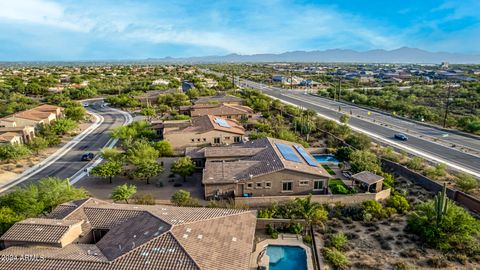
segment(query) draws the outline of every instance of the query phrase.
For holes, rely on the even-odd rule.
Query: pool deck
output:
[[[256,270],[258,266],[257,263],[257,258],[259,254],[266,246],[271,245],[297,246],[302,247],[306,251],[307,259],[307,270],[314,270],[313,261],[312,248],[304,244],[301,236],[292,234],[279,234],[278,239],[267,239],[260,242],[256,246],[255,252],[252,253],[250,263],[250,270]],[[269,259],[268,255],[264,254],[260,263],[260,265],[268,267],[269,263]]]

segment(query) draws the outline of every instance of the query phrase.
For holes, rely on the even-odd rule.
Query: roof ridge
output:
[[[200,207],[200,208],[207,209],[218,209],[233,210],[237,210],[238,212],[233,213],[226,215],[216,216],[203,219],[195,220],[188,222],[184,222],[180,224],[176,224],[172,225],[172,228],[178,226],[186,225],[189,224],[193,224],[199,222],[207,221],[216,219],[221,218],[229,217],[248,213],[254,211],[252,210],[247,210],[232,208],[223,208],[217,207],[219,208]],[[184,207],[187,208],[197,208],[198,210],[198,207]]]

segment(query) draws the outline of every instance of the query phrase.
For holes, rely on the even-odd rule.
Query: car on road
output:
[[[81,156],[81,161],[90,161],[96,156],[93,153],[89,152],[85,153]]]
[[[89,107],[89,104],[87,103],[85,103],[84,102],[83,107]]]
[[[395,135],[394,133],[394,138],[399,140],[406,141],[408,140],[408,138],[405,134],[401,133],[396,133]]]

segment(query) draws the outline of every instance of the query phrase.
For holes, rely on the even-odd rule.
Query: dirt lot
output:
[[[89,191],[92,196],[104,200],[110,200],[111,193],[114,187],[127,183],[137,185],[137,195],[150,194],[155,198],[157,204],[163,203],[169,203],[171,197],[177,190],[182,189],[190,192],[192,197],[199,199],[201,205],[206,203],[203,199],[203,189],[201,185],[201,173],[198,172],[191,176],[187,177],[187,181],[185,183],[182,178],[176,175],[172,177],[170,170],[171,165],[177,158],[163,158],[159,160],[164,161],[164,172],[158,176],[150,179],[150,184],[146,184],[146,181],[130,179],[126,177],[122,176],[115,177],[112,184],[110,184],[108,179],[91,176],[84,178],[75,185],[79,187],[83,187]],[[175,183],[183,185],[179,187],[174,187]]]
[[[374,222],[367,222],[353,221],[350,219],[332,219],[327,222],[327,233],[332,233],[343,232],[349,240],[345,254],[348,258],[351,264],[351,269],[461,269],[480,269],[480,264],[461,263],[461,258],[447,260],[445,256],[440,252],[427,247],[420,241],[416,235],[409,234],[405,231],[406,225],[406,215],[395,215],[388,219]],[[397,178],[397,191],[404,192],[411,204],[416,204],[427,200],[435,196],[417,185],[415,185],[409,181],[401,178]]]

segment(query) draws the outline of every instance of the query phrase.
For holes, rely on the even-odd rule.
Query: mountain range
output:
[[[294,51],[277,54],[254,54],[250,55],[230,54],[222,56],[207,56],[197,57],[175,58],[170,57],[160,58],[151,58],[145,60],[148,62],[194,63],[218,63],[241,62],[332,62],[355,63],[407,63],[430,64],[437,64],[443,62],[447,62],[457,64],[476,64],[480,63],[480,54],[470,54],[439,52],[431,52],[415,48],[403,47],[402,48],[391,50],[380,50],[382,49],[363,51],[358,51],[346,49],[339,49],[308,51]]]

